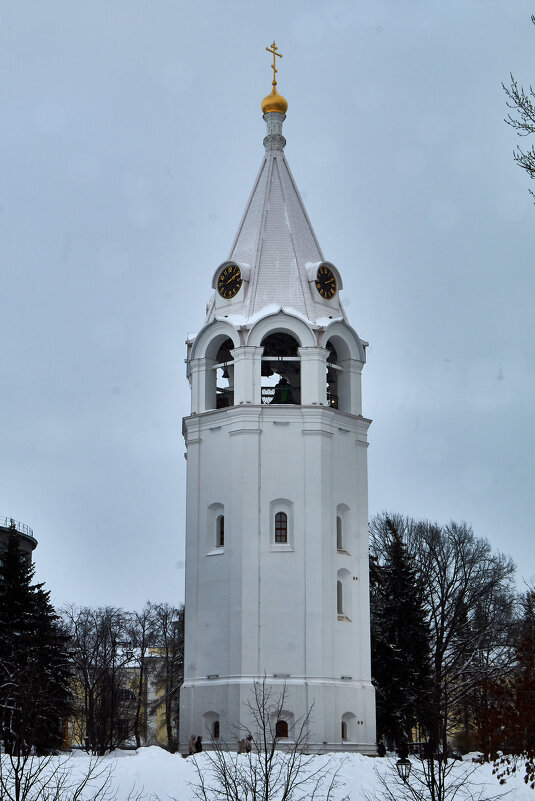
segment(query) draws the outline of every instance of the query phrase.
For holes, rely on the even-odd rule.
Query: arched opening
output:
[[[336,508],[336,546],[339,553],[349,554],[351,550],[351,518],[349,514],[350,510],[346,504],[338,504]]]
[[[277,720],[275,734],[276,738],[288,738],[288,725],[287,721],[283,720]]]
[[[223,549],[224,543],[224,505],[216,502],[211,504],[207,509],[206,526],[206,548],[208,553],[215,553],[219,550]]]
[[[299,344],[293,336],[284,332],[276,332],[266,336],[262,341],[263,351],[261,371],[261,398],[263,404],[299,404],[301,395],[300,378],[300,359],[298,351]]]
[[[344,568],[337,571],[336,598],[338,620],[341,620],[351,622],[351,575],[350,571]]]
[[[340,616],[344,614],[343,605],[343,586],[341,580],[337,580],[337,614]]]
[[[275,516],[275,543],[288,543],[288,519],[286,513],[282,512],[278,512]]]
[[[356,728],[357,722],[356,715],[351,712],[347,712],[342,715],[341,726],[341,739],[348,741],[357,741],[357,733]]]
[[[219,714],[215,711],[208,711],[203,714],[204,726],[204,734],[208,734],[209,737],[214,740],[219,738],[220,734]]]
[[[216,547],[223,548],[224,546],[224,515],[219,515],[216,520]]]
[[[331,339],[326,345],[328,352],[326,363],[327,404],[329,406],[333,408],[339,408],[338,385],[339,374],[343,369],[338,363],[338,354]]]
[[[343,539],[343,522],[341,516],[337,516],[336,521],[336,534],[337,550],[339,551],[344,550]]]
[[[216,408],[220,409],[234,405],[234,365],[231,351],[234,347],[233,341],[228,337],[220,346],[216,354],[213,369],[216,375]]]
[[[326,369],[327,404],[344,412],[356,414],[361,414],[360,387],[360,373],[365,356],[362,344],[355,334],[336,322],[331,333],[327,333],[327,339],[324,346],[327,350]]]

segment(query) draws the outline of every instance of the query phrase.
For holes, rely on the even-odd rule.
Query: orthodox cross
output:
[[[273,72],[273,79],[272,83],[273,87],[273,93],[275,93],[275,88],[277,84],[276,78],[276,74],[278,71],[276,67],[276,56],[281,57],[282,59],[283,55],[281,53],[277,52],[278,50],[274,40],[271,47],[266,47],[266,51],[267,51],[273,54],[273,62],[272,66]]]

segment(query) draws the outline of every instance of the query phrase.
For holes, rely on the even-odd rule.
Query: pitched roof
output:
[[[261,316],[261,310],[273,304],[297,311],[312,323],[329,315],[344,316],[337,292],[335,304],[323,302],[311,283],[314,267],[325,260],[283,151],[285,141],[282,135],[270,135],[270,118],[284,119],[284,115],[267,113],[265,117],[269,133],[264,141],[266,152],[227,260],[250,267],[246,289],[231,301],[228,311],[233,315],[238,314],[247,320]],[[221,301],[209,303],[207,322],[222,313]]]

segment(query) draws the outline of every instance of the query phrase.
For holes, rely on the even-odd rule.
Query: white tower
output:
[[[181,693],[180,736],[183,751],[191,733],[203,734],[206,747],[213,736],[232,743],[236,725],[252,726],[244,702],[250,699],[254,681],[266,676],[270,685],[287,688],[287,705],[276,731],[282,738],[313,704],[310,737],[310,751],[352,750],[375,754],[375,701],[370,676],[367,503],[367,431],[370,421],[361,415],[361,373],[365,360],[365,344],[350,326],[338,295],[343,283],[338,269],[324,258],[286,160],[282,130],[288,103],[277,93],[275,78],[272,93],[261,103],[267,128],[265,155],[228,258],[215,270],[205,326],[188,343],[187,364],[192,396],[191,414],[182,422],[187,451],[186,593],[185,678]]]

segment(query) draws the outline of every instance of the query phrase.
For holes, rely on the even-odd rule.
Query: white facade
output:
[[[187,448],[185,680],[181,693],[180,734],[182,751],[192,733],[203,735],[206,746],[214,735],[233,746],[237,726],[252,727],[244,702],[250,700],[253,683],[265,677],[270,685],[287,688],[285,719],[289,728],[313,706],[310,731],[310,751],[347,750],[375,753],[375,700],[370,678],[366,448],[369,420],[362,416],[360,384],[366,345],[349,325],[338,296],[342,283],[337,268],[324,260],[283,153],[282,113],[267,113],[266,153],[229,257],[216,269],[205,327],[188,344],[188,371],[192,393],[192,410],[182,426]],[[317,290],[318,272],[325,265],[327,290]]]

